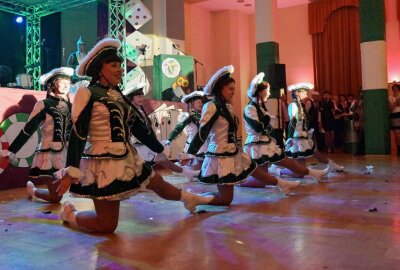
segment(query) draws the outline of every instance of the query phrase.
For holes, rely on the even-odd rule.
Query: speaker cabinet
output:
[[[271,64],[269,67],[269,82],[271,86],[271,89],[275,90],[283,88],[286,88],[286,75],[285,64]]]

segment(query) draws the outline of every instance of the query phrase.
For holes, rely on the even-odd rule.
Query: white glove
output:
[[[172,143],[168,140],[163,140],[162,143],[164,146],[168,146]]]

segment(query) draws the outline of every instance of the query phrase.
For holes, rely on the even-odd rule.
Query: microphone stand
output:
[[[201,64],[199,65],[203,66],[205,65],[193,57],[194,63],[194,67],[195,77],[194,77],[196,89],[193,89],[194,91],[197,90],[197,64]],[[182,50],[177,46],[174,44],[173,43],[173,48],[187,56],[188,56],[188,54]]]

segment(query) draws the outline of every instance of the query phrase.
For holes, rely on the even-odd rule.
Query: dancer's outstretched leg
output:
[[[31,181],[27,181],[27,189],[26,187],[27,192],[30,197],[35,197],[46,201],[52,203],[59,203],[63,197],[58,195],[56,191],[60,183],[60,180],[55,180],[51,177],[44,177],[42,178],[47,185],[47,189],[37,188],[34,185]]]

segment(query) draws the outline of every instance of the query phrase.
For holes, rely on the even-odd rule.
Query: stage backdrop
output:
[[[4,149],[8,149],[9,144],[13,141],[25,124],[36,102],[45,98],[46,92],[27,90],[8,88],[0,88],[0,150]],[[28,179],[28,174],[35,150],[40,140],[40,132],[38,130],[16,155],[17,158],[10,164],[4,162],[0,164],[0,190],[25,186]],[[169,135],[175,127],[181,114],[187,110],[185,104],[178,102],[174,102],[154,100],[145,100],[144,105],[145,111],[150,117],[153,123],[153,127],[159,140],[167,140]],[[169,159],[177,159],[183,148],[186,141],[186,136],[182,133],[171,145]],[[150,151],[142,149],[148,157],[154,154]]]
[[[28,119],[29,115],[37,101],[45,98],[46,92],[28,90],[24,90],[8,88],[0,88],[0,141],[1,143],[0,150],[7,149],[9,144],[14,140],[18,133],[24,126]],[[4,162],[0,165],[0,189],[4,189],[18,187],[25,185],[30,166],[32,162],[34,152],[40,139],[40,132],[35,132],[34,134],[27,143],[17,154],[17,158],[11,165]]]
[[[178,77],[183,75],[187,77],[189,82],[189,86],[193,91],[193,69],[194,65],[193,61],[193,57],[189,56],[161,54],[154,57],[153,70],[154,77],[153,80],[153,98],[158,100],[162,100],[162,92],[172,87],[172,84],[176,81]]]

